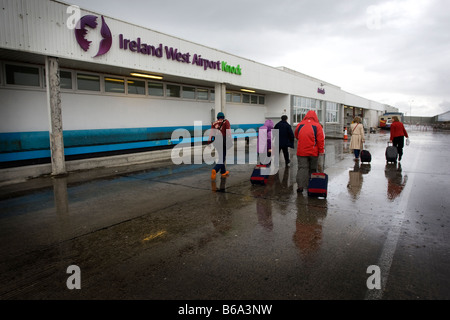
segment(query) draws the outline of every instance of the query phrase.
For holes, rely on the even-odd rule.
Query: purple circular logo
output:
[[[94,29],[96,29],[98,24],[97,21],[98,16],[90,15],[86,15],[81,18],[75,30],[75,35],[78,43],[82,49],[86,52],[88,51],[92,42],[86,39],[86,36],[88,32],[87,27]],[[94,58],[105,54],[109,51],[112,45],[112,35],[110,30],[108,26],[105,21],[104,17],[102,15],[102,25],[100,33],[103,39],[101,40],[98,53],[94,57]]]

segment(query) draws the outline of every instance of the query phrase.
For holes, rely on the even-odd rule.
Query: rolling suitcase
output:
[[[263,165],[257,165],[254,169],[251,176],[250,180],[252,184],[256,184],[263,185],[267,184],[269,176],[267,175],[263,175],[261,174],[261,170],[262,168],[266,168],[269,166]]]
[[[321,197],[326,198],[327,196],[328,182],[328,175],[324,173],[312,173],[309,181],[308,190],[308,196],[313,197]]]
[[[361,163],[365,163],[363,162],[370,163],[371,161],[371,153],[367,150],[362,150],[360,154],[360,157]]]
[[[396,147],[391,144],[393,143],[389,142],[385,152],[386,158],[387,163],[391,162],[395,163],[397,161],[398,151]]]

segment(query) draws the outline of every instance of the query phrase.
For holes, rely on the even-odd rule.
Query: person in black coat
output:
[[[289,166],[290,161],[288,148],[294,148],[294,139],[295,139],[293,131],[291,126],[287,121],[288,117],[285,115],[281,116],[281,121],[276,124],[274,128],[279,130],[279,146],[280,152],[283,151],[286,166]]]

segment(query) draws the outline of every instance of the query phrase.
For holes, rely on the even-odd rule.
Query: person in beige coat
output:
[[[362,122],[360,117],[356,116],[358,117],[355,117],[351,125],[351,132],[350,130],[351,136],[350,147],[353,151],[355,156],[355,160],[359,160],[360,153],[363,148],[363,143],[365,142],[364,129]]]

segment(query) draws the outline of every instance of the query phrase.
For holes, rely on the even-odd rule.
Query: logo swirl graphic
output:
[[[97,21],[97,17],[93,15],[86,15],[81,18],[78,25],[79,27],[75,29],[75,33],[76,39],[81,48],[86,52],[88,51],[92,42],[86,39],[86,36],[88,32],[87,27],[94,29],[96,29],[98,24]],[[110,30],[108,26],[105,21],[104,17],[102,15],[102,26],[100,31],[102,38],[100,44],[98,53],[94,57],[94,58],[105,54],[109,51],[112,45],[112,35]]]

